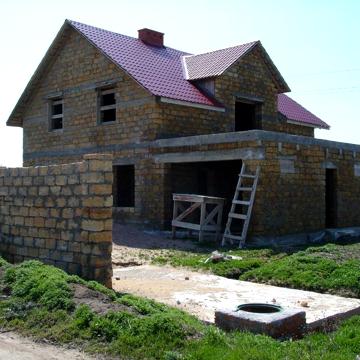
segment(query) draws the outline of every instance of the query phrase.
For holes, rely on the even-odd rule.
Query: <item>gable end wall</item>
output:
[[[108,59],[72,28],[68,33],[63,45],[43,76],[29,100],[23,117],[24,139],[24,155],[36,152],[57,151],[107,145],[132,143],[155,137],[153,124],[157,122],[158,115],[154,97]],[[116,79],[117,119],[115,123],[99,125],[97,117],[97,95],[96,88],[100,82]],[[59,131],[49,131],[48,116],[48,95],[63,91],[64,109],[63,129]],[[71,160],[81,159],[81,154],[74,156]],[[25,161],[26,165],[38,163]]]

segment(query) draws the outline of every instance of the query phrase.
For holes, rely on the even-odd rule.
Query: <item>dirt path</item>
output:
[[[4,333],[0,333],[0,360],[65,360],[69,359],[74,360],[88,360],[101,359],[99,358],[90,357],[78,351],[41,343],[37,343],[28,338],[22,337],[12,332],[8,332]]]

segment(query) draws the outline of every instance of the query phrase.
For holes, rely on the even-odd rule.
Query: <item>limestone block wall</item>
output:
[[[111,259],[112,243],[112,156],[107,154],[92,154],[84,156],[81,162],[58,165],[17,168],[0,168],[0,255],[13,262],[18,262],[30,259],[38,259],[45,263],[57,266],[72,274],[76,274],[88,279],[93,279],[110,286],[112,273]]]
[[[323,230],[326,226],[326,169],[336,170],[336,188],[334,192],[336,199],[336,227],[360,226],[360,146],[285,134],[262,131],[254,131],[244,135],[234,133],[177,139],[170,141],[161,140],[157,144],[163,146],[151,148],[155,166],[164,165],[162,175],[155,179],[159,187],[158,194],[164,195],[164,201],[159,197],[157,203],[157,212],[152,215],[161,219],[161,213],[168,220],[172,215],[171,198],[171,188],[168,184],[173,170],[167,166],[172,163],[185,163],[208,160],[216,161],[230,160],[229,156],[245,161],[249,172],[255,172],[257,166],[261,166],[261,171],[248,235],[280,235]],[[151,222],[156,224],[155,217]]]

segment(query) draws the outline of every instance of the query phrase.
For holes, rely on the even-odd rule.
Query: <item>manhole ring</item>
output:
[[[266,314],[278,313],[284,310],[281,306],[271,304],[261,303],[249,303],[247,304],[242,304],[238,306],[236,311],[242,311],[251,313]]]

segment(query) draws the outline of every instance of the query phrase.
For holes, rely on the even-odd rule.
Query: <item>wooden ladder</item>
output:
[[[233,240],[239,241],[239,248],[242,248],[244,244],[246,239],[251,216],[252,208],[254,203],[256,190],[261,167],[257,166],[255,174],[245,174],[245,163],[243,162],[235,192],[225,229],[221,245],[224,246],[229,239],[231,244],[233,244]],[[241,235],[236,235],[231,233],[231,225],[233,219],[240,219],[244,221],[242,228]],[[240,214],[235,212],[237,205],[241,205],[248,208],[245,214]],[[242,193],[250,193],[250,198],[245,201],[242,197],[240,201],[238,196]],[[248,179],[247,181],[252,183],[252,185],[244,185],[244,179]]]

